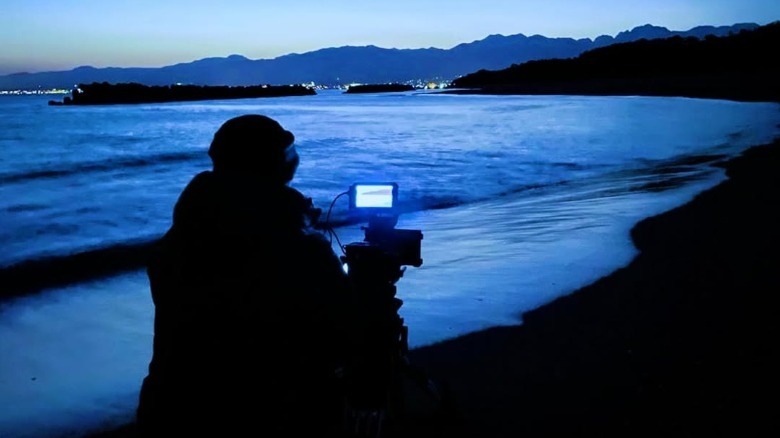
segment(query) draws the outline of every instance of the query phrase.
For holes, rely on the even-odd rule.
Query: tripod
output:
[[[408,329],[398,312],[403,303],[396,295],[396,283],[405,272],[398,257],[369,242],[360,242],[347,245],[345,260],[349,268],[348,274],[357,288],[363,315],[361,322],[364,349],[360,353],[349,380],[348,415],[348,436],[356,438],[386,438],[408,436],[405,430],[412,420],[409,403],[411,389],[419,396],[416,402],[422,397],[437,410],[443,405],[441,394],[424,372],[411,365],[408,360]]]

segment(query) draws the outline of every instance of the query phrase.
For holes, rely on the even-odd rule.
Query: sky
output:
[[[751,22],[763,25],[780,19],[780,0],[484,0],[477,2],[473,0],[299,0],[277,1],[247,0],[1,0],[0,8],[0,74],[67,70],[84,65],[99,67],[158,67],[205,58],[239,54],[252,59],[269,59],[292,53],[302,53],[329,47],[373,45],[386,48],[450,48],[458,44],[480,40],[491,34],[586,38],[611,35],[646,24],[662,26],[672,30],[686,30],[699,25],[728,25]]]

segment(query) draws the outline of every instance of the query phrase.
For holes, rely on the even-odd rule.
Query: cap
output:
[[[285,129],[275,120],[267,116],[256,114],[247,114],[230,119],[221,125],[214,135],[208,153],[211,158],[215,172],[248,172],[257,173],[263,176],[282,178],[286,182],[291,180],[299,159],[294,147],[294,135]]]

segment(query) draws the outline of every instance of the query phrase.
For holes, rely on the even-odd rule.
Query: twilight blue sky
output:
[[[205,58],[240,54],[252,59],[272,58],[291,53],[301,53],[328,47],[374,45],[387,48],[412,48],[435,47],[446,49],[462,43],[481,39],[491,34],[539,34],[551,37],[593,38],[603,34],[612,35],[645,24],[663,26],[673,30],[686,30],[699,25],[727,25],[746,22],[766,24],[780,19],[780,0],[396,0],[291,0],[285,1],[229,0],[1,0],[0,8],[0,73],[66,70],[83,65],[99,67],[156,67]]]

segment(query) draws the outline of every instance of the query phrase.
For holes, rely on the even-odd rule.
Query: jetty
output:
[[[403,84],[394,83],[390,84],[375,84],[355,85],[349,86],[344,93],[347,94],[368,93],[389,92],[395,92],[412,91],[416,88],[414,86]]]
[[[93,105],[126,104],[161,103],[171,102],[255,98],[314,95],[316,91],[312,88],[299,85],[282,85],[228,86],[172,85],[164,86],[149,86],[137,83],[125,83],[111,84],[106,82],[96,83],[80,84],[73,89],[70,96],[64,97],[62,101],[49,100],[49,105]]]

